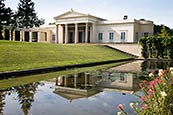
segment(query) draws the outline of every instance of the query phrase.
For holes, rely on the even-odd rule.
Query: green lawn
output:
[[[111,49],[104,47],[100,45],[92,45],[80,44],[76,45],[72,44],[66,45],[62,45],[42,43],[30,43],[22,42],[8,41],[0,40],[0,71],[11,71],[29,69],[37,68],[41,68],[53,66],[59,66],[77,64],[83,63],[94,62],[104,61],[111,60],[124,59],[129,58],[129,56]]]

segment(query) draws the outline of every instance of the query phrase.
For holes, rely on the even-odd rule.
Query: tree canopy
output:
[[[35,11],[35,3],[31,1],[33,0],[19,0],[18,9],[16,13],[16,17],[15,17],[16,19],[17,27],[24,28],[30,28],[36,26],[34,27],[38,27],[43,24],[44,24],[44,19],[40,18],[42,19],[39,19],[36,12]]]
[[[173,30],[168,27],[169,26],[159,25],[154,25],[154,35],[159,35],[157,34],[163,33],[161,31],[163,27],[164,27],[167,32],[169,35],[173,35]]]
[[[5,7],[5,3],[3,2],[6,0],[0,0],[0,39],[3,39],[2,34],[3,25],[4,26],[10,26],[8,25],[12,24],[12,20],[13,14],[12,10],[8,7]]]
[[[162,26],[161,33],[151,36],[147,37],[142,37],[139,42],[141,44],[142,48],[142,56],[145,58],[168,58],[173,59],[173,44],[172,46],[173,42],[173,36],[170,35],[166,29],[166,27],[164,26]]]

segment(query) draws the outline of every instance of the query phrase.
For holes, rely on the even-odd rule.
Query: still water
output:
[[[145,67],[146,63],[138,62],[133,62],[127,64],[121,65],[117,67],[107,68],[109,69],[82,73],[77,74],[65,75],[60,76],[56,78],[44,81],[39,82],[35,82],[30,84],[14,87],[6,90],[0,91],[0,115],[114,115],[118,112],[117,107],[118,104],[124,104],[126,111],[133,115],[134,114],[130,108],[129,105],[130,102],[135,101],[140,102],[140,99],[131,94],[139,91],[138,86],[139,81],[138,74],[141,70],[152,68],[153,69],[157,69],[152,66]]]

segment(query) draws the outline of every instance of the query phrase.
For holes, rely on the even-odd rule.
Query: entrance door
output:
[[[78,34],[79,39],[79,43],[82,43],[82,39],[83,37],[82,32],[79,32],[79,36]]]
[[[73,32],[69,32],[69,43],[73,43]]]

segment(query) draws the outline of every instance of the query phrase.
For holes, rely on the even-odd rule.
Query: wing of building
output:
[[[72,10],[57,16],[55,18],[54,16],[55,22],[55,24],[51,25],[45,25],[38,28],[25,29],[19,29],[14,32],[10,32],[6,30],[4,32],[4,36],[6,39],[13,40],[23,41],[36,42],[41,42],[56,43],[60,44],[67,43],[134,43],[138,42],[139,38],[143,36],[148,36],[153,34],[154,25],[153,21],[151,21],[143,19],[139,20],[133,19],[128,19],[128,16],[124,16],[122,20],[114,20],[112,21],[108,20],[88,14],[79,13]]]

